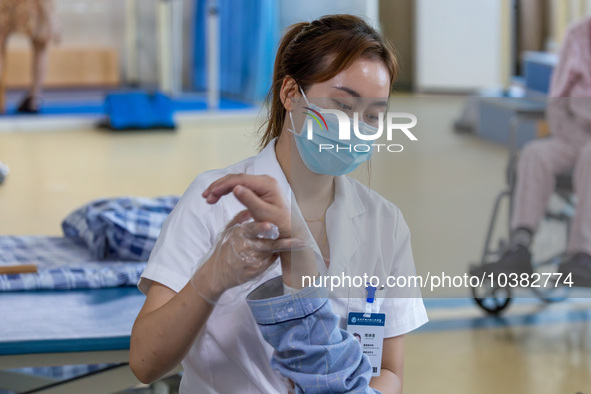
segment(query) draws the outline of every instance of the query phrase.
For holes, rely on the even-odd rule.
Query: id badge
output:
[[[367,355],[370,361],[372,368],[372,376],[380,376],[383,345],[385,321],[385,313],[372,313],[350,312],[348,316],[347,325],[347,331],[353,335],[360,343],[363,354]]]

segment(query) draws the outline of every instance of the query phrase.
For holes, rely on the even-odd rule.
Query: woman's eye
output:
[[[352,107],[342,103],[336,100],[335,101],[339,108],[343,109],[341,110],[349,111],[353,108]]]
[[[369,114],[367,115],[366,116],[366,122],[369,124],[374,125],[378,123],[379,121],[379,116],[377,115]]]

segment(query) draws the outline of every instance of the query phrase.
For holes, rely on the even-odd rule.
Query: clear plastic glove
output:
[[[306,241],[292,238],[279,238],[279,230],[277,226],[268,222],[259,222],[253,221],[249,211],[245,210],[239,213],[218,236],[209,253],[203,258],[203,262],[191,278],[191,284],[204,299],[212,304],[217,304],[220,297],[228,289],[256,280],[273,265],[280,253],[309,247]]]

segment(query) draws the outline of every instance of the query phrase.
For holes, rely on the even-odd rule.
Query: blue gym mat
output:
[[[84,98],[75,96],[71,99],[63,98],[56,99],[51,97],[49,93],[47,98],[42,101],[40,115],[105,115],[104,97],[100,98],[92,97]],[[203,111],[207,110],[207,103],[205,97],[191,96],[172,99],[175,112],[180,111]],[[240,101],[221,98],[219,106],[219,110],[236,110],[254,108],[254,106]],[[5,113],[0,116],[22,116],[23,114],[16,113],[18,101],[9,100]]]

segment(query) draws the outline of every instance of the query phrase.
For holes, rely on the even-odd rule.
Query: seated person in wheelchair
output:
[[[567,250],[568,258],[560,264],[559,271],[563,273],[563,278],[570,273],[574,286],[591,287],[591,17],[570,27],[561,51],[559,63],[553,74],[546,116],[552,137],[528,142],[522,152],[518,161],[514,197],[514,208],[511,219],[511,232],[509,248],[498,261],[479,267],[479,272],[532,273],[530,246],[535,232],[546,210],[550,198],[555,188],[556,180],[558,175],[572,168],[574,189],[577,200],[576,211],[569,234]]]

